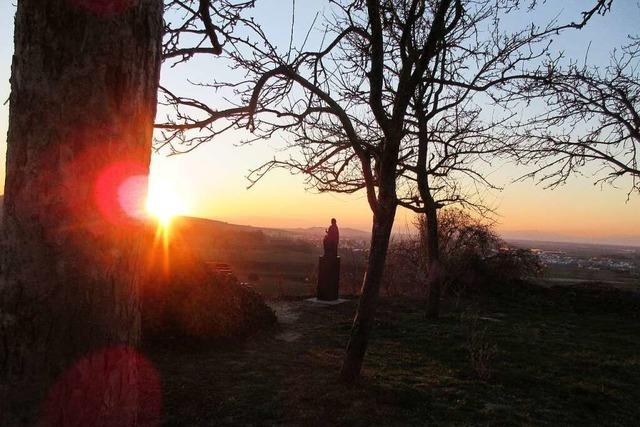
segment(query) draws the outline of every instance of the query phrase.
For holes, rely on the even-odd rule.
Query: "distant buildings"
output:
[[[534,248],[529,250],[538,256],[540,260],[544,265],[551,266],[572,266],[578,268],[590,270],[607,270],[625,273],[635,273],[640,272],[640,267],[637,260],[631,259],[624,259],[614,255],[608,256],[581,256],[573,254],[569,254],[563,251],[555,250],[545,250]]]

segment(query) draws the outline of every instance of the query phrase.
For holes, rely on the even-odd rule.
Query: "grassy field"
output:
[[[272,301],[281,325],[241,343],[188,344],[176,342],[147,344],[145,351],[161,374],[163,391],[163,419],[165,425],[469,425],[635,425],[640,417],[640,323],[637,301],[625,294],[565,288],[512,288],[481,299],[464,300],[447,308],[441,320],[434,322],[424,320],[420,302],[404,298],[382,299],[361,382],[349,387],[336,381],[356,302],[329,307],[316,306],[301,299]]]

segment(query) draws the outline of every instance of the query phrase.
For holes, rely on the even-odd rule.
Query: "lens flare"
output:
[[[118,194],[118,199],[120,206],[125,213],[130,217],[138,219],[144,219],[145,215],[145,194],[147,193],[148,183],[148,177],[145,175],[136,175],[126,178],[120,185],[117,190]]]
[[[123,161],[111,164],[99,173],[95,187],[95,199],[98,210],[105,219],[113,224],[122,225],[143,219],[144,205],[144,196],[147,186],[147,171],[144,166],[135,162]]]
[[[62,375],[49,391],[43,404],[42,417],[38,425],[55,426],[85,426],[159,425],[161,414],[161,401],[162,397],[160,377],[152,363],[143,355],[133,348],[125,346],[115,346],[91,353],[81,358]]]

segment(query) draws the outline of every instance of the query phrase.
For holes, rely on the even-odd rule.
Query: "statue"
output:
[[[323,240],[324,256],[337,257],[337,253],[339,238],[339,231],[337,225],[336,219],[332,217],[331,222],[331,226],[326,230],[326,234]]]
[[[319,258],[318,273],[317,300],[332,301],[338,300],[340,267],[340,257],[338,257],[338,253],[339,231],[337,225],[336,218],[331,218],[331,225],[326,231],[323,241],[324,254]]]

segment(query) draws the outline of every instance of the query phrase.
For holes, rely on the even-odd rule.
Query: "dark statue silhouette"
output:
[[[317,300],[334,301],[338,299],[340,267],[340,257],[338,257],[339,232],[336,219],[332,217],[330,226],[326,231],[323,241],[324,254],[319,258],[317,296]]]
[[[338,248],[339,238],[339,230],[337,226],[336,219],[332,217],[331,222],[331,226],[326,230],[326,234],[323,240],[324,256],[331,256],[336,257]]]

